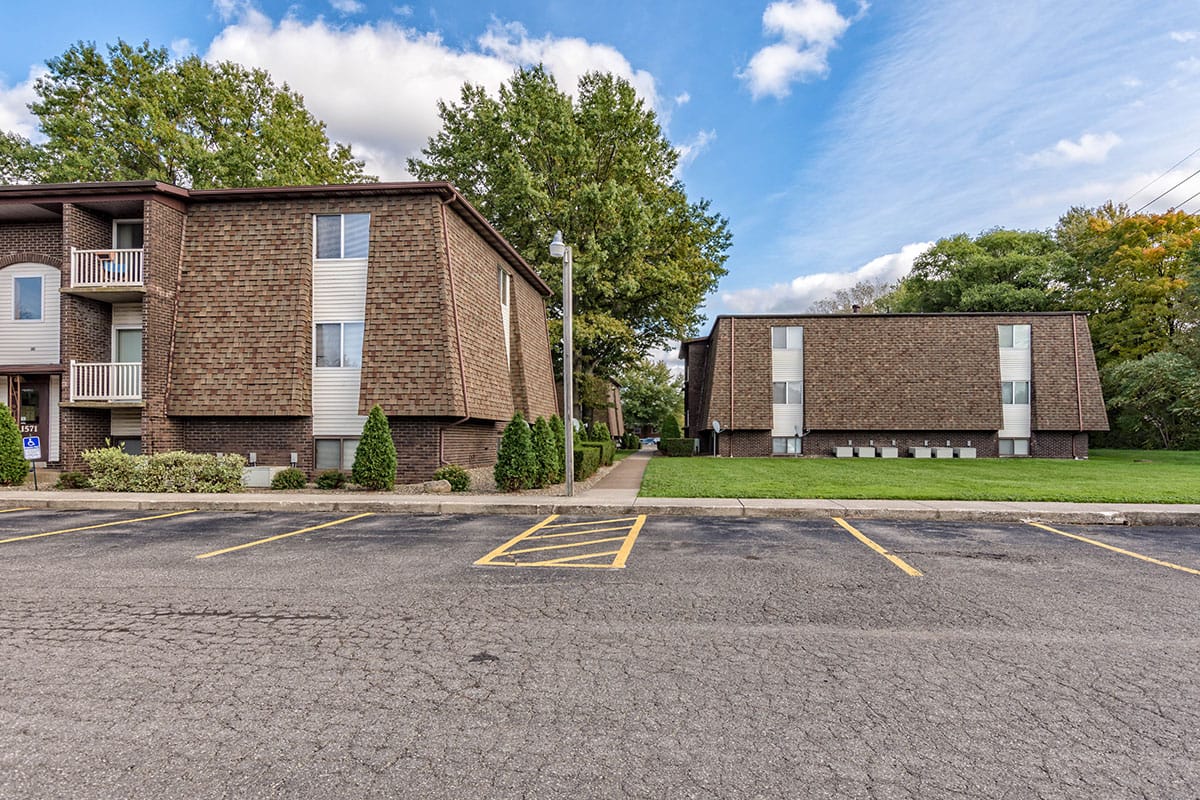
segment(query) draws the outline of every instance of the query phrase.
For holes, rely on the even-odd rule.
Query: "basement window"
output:
[[[999,455],[1002,457],[1029,456],[1029,439],[999,439]]]
[[[772,437],[772,455],[799,455],[801,452],[801,442],[800,437]]]
[[[317,471],[334,470],[348,472],[352,469],[359,441],[359,438],[324,438],[315,440],[315,467]]]

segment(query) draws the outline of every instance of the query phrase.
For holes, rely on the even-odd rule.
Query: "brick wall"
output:
[[[431,418],[396,417],[388,419],[397,454],[397,482],[402,483],[409,483],[431,480],[432,474],[439,466],[439,453],[441,445],[441,421]]]
[[[63,219],[62,226],[62,264],[66,267],[63,271],[63,288],[70,286],[70,251],[72,247],[85,250],[91,250],[111,248],[113,244],[112,216],[67,203],[62,206]]]
[[[145,294],[143,300],[143,328],[142,379],[144,406],[142,413],[142,446],[146,454],[183,449],[183,436],[177,420],[167,416],[170,359],[174,345],[176,304],[180,272],[180,258],[185,226],[185,212],[152,199],[144,202],[143,214],[145,233],[144,242]]]
[[[503,424],[496,422],[468,422],[460,425],[446,424],[441,427],[441,464],[455,464],[468,468],[495,465]]]
[[[259,466],[288,466],[291,452],[297,453],[299,468],[310,474],[313,472],[314,448],[311,419],[307,417],[192,417],[178,421],[184,450],[199,453],[237,453],[247,458],[249,452],[255,452]]]
[[[842,430],[838,431],[816,431],[805,436],[802,444],[805,456],[833,456],[837,447],[854,446],[870,446],[873,439],[875,447],[892,446],[894,441],[902,456],[907,456],[910,447],[928,446],[933,447],[975,447],[979,458],[998,457],[998,439],[996,431],[980,430],[969,431],[935,430],[916,431],[906,430]]]
[[[545,299],[537,289],[514,271],[512,313],[514,332],[513,384],[519,388],[524,401],[517,404],[529,418],[535,419],[539,416],[549,417],[559,413],[559,409],[546,316]]]
[[[711,424],[711,419],[705,419],[704,415],[708,405],[704,396],[706,388],[711,386],[711,380],[707,378],[707,361],[708,339],[687,343],[683,346],[687,368],[687,378],[684,389],[687,428],[686,435],[696,437]]]
[[[1081,433],[1073,431],[1035,431],[1031,437],[1030,448],[1031,456],[1047,458],[1087,458],[1089,449],[1089,437],[1087,433]]]
[[[88,467],[79,455],[85,450],[103,447],[110,436],[110,410],[104,409],[62,407],[60,411],[60,460],[62,469],[70,471],[84,471]]]
[[[13,264],[27,262],[47,264],[61,268],[63,263],[62,224],[58,222],[40,222],[38,223],[8,223],[0,224],[0,268]]]

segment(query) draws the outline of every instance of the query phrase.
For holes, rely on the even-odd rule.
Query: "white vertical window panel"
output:
[[[60,449],[60,427],[61,376],[53,374],[50,378],[49,417],[49,460],[53,462],[59,461],[61,456]]]
[[[1031,350],[1027,348],[1001,348],[999,352],[1000,370],[1000,380],[1005,381],[1027,381],[1031,379]]]
[[[313,281],[313,309],[314,319],[322,321],[360,320],[365,318],[365,302],[367,282],[367,263],[341,264],[318,263],[314,266]]]
[[[803,328],[798,326],[784,326],[772,328],[772,384],[783,384],[783,398],[777,398],[773,396],[773,400],[783,399],[783,403],[773,402],[772,436],[793,436],[798,428],[803,432],[803,386],[804,368],[803,345]]]
[[[1029,438],[1031,431],[1031,406],[1027,404],[1003,404],[1002,411],[1003,428],[999,431],[999,438]]]
[[[0,269],[0,364],[50,364],[60,362],[60,297],[61,275],[58,269],[43,264],[21,263]],[[41,277],[42,291],[40,320],[14,320],[15,282],[16,277]]]
[[[803,380],[804,363],[803,350],[772,350],[772,381],[790,381]]]
[[[778,437],[795,436],[797,428],[803,433],[803,404],[773,404],[773,415],[772,436]]]
[[[367,418],[358,414],[360,387],[360,370],[341,368],[314,368],[312,383],[313,388],[312,407],[314,436],[359,436]]]

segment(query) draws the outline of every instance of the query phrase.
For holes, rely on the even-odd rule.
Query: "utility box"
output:
[[[249,467],[243,467],[243,474],[242,481],[245,486],[249,488],[270,488],[272,480],[274,476],[286,467],[279,467],[257,466]]]
[[[972,447],[963,447],[961,448],[955,448],[954,453],[955,457],[965,459],[972,459],[976,458],[976,448]]]
[[[949,459],[954,457],[954,449],[950,447],[933,447],[933,458],[942,458]]]
[[[910,455],[915,458],[932,458],[932,451],[930,447],[922,446],[918,446],[916,447],[910,447],[909,450]]]
[[[856,457],[863,458],[874,458],[876,454],[876,447],[856,447],[854,449]]]
[[[835,454],[837,458],[850,458],[854,456],[854,448],[849,446],[841,446],[835,448]]]
[[[899,455],[899,451],[897,447],[891,446],[885,446],[879,448],[880,453],[879,454],[881,458],[897,458]]]

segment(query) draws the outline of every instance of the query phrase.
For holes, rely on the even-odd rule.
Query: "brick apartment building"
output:
[[[958,448],[959,455],[996,456],[1087,457],[1089,432],[1109,429],[1086,318],[1077,313],[981,314],[883,314],[718,316],[709,336],[683,342],[679,355],[686,363],[685,406],[688,435],[701,439],[701,452],[713,453],[714,419],[722,428],[716,438],[721,456],[829,456],[863,450],[860,454],[921,455],[947,456]]]
[[[0,399],[13,409],[25,434],[40,437],[42,462],[80,470],[80,453],[112,439],[133,452],[237,452],[265,467],[295,464],[310,474],[326,469],[349,469],[365,416],[375,403],[389,416],[398,454],[399,480],[425,480],[444,462],[476,467],[494,463],[499,431],[517,409],[532,418],[557,412],[544,301],[551,291],[524,260],[449,183],[421,183],[193,191],[157,182],[0,186]]]

